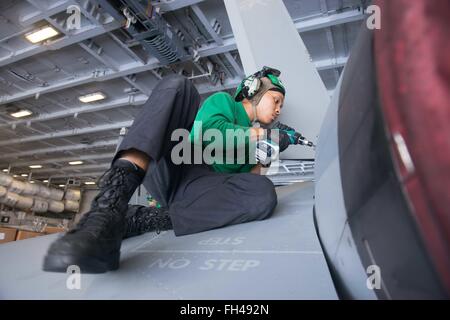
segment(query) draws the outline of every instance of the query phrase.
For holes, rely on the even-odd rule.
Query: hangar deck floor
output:
[[[337,295],[314,228],[312,211],[314,186],[311,181],[278,188],[279,204],[272,218],[263,221],[253,222],[176,238],[173,232],[150,233],[124,241],[122,246],[121,267],[116,271],[98,275],[81,275],[81,289],[68,290],[66,284],[69,275],[41,271],[42,260],[48,246],[59,235],[52,235],[0,245],[0,299],[224,299],[337,299]]]

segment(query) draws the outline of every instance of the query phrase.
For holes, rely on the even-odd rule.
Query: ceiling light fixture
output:
[[[83,161],[72,161],[68,163],[70,164],[68,165],[79,165],[83,164]]]
[[[19,118],[28,116],[32,114],[32,112],[28,110],[22,110],[15,112],[9,114],[13,117],[18,118]]]
[[[101,92],[94,92],[96,93],[86,94],[88,95],[79,96],[79,100],[84,103],[88,103],[97,101],[105,99],[107,97]]]
[[[38,43],[53,37],[59,34],[57,30],[50,26],[46,26],[42,28],[41,28],[30,33],[25,35],[25,38],[32,43]]]

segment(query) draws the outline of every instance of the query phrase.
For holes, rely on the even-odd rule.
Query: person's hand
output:
[[[284,151],[292,144],[289,135],[285,131],[277,129],[265,129],[265,133],[263,137],[258,141],[256,145],[255,156],[256,161],[264,167],[269,167],[273,159],[279,158],[279,153]]]
[[[292,142],[290,137],[288,133],[285,131],[277,129],[267,129],[267,139],[278,144],[279,148],[279,152],[282,152],[286,150]]]
[[[279,156],[279,145],[268,139],[264,139],[257,142],[255,152],[255,158],[257,162],[258,163],[263,167],[268,167],[270,166],[273,159],[277,159]]]
[[[275,129],[279,129],[280,131],[284,132],[289,136],[290,144],[299,144],[299,142],[302,137],[303,136],[299,133],[293,128],[289,126],[279,122],[276,122],[273,127]]]

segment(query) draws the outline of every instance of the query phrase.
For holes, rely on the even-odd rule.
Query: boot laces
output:
[[[117,167],[112,167],[106,171],[97,181],[97,185],[100,187],[100,191],[94,200],[90,211],[84,214],[78,223],[69,233],[73,233],[82,229],[90,232],[94,235],[97,235],[105,229],[104,226],[111,222],[111,220],[115,219],[118,213],[117,210],[117,204],[121,199],[123,192],[124,179],[126,172],[125,168]],[[98,208],[97,202],[101,201],[107,201],[108,205],[106,208]]]

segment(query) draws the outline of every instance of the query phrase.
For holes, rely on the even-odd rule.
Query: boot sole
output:
[[[110,271],[117,270],[119,267],[120,255],[120,251],[101,258],[88,256],[60,255],[46,255],[44,259],[43,267],[43,271],[52,272],[57,272],[66,273],[69,266],[75,266],[79,267],[81,273],[104,273]]]

